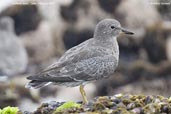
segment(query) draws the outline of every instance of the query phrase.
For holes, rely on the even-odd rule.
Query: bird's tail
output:
[[[52,83],[53,82],[46,82],[34,80],[31,81],[24,87],[28,88],[32,88],[37,89],[48,85]]]

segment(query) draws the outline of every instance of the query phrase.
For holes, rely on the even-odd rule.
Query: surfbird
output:
[[[0,18],[0,79],[2,76],[6,76],[9,77],[17,75],[17,74],[25,72],[26,68],[27,68],[28,58],[26,50],[24,46],[20,41],[20,40],[16,34],[15,35],[14,27],[14,23],[13,18],[4,16]]]
[[[104,19],[97,24],[95,29],[93,38],[91,38],[65,52],[61,58],[58,61],[39,73],[36,74],[31,76],[27,77],[28,80],[32,80],[26,85],[26,87],[31,88],[38,88],[51,84],[55,84],[60,86],[64,86],[71,87],[80,86],[80,91],[83,98],[83,103],[87,104],[88,102],[85,91],[84,90],[84,85],[90,82],[107,78],[113,74],[118,65],[119,57],[119,50],[118,46],[117,37],[121,32],[132,35],[133,33],[121,27],[120,23],[117,20],[113,19]]]

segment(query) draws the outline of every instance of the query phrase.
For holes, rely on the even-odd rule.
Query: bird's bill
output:
[[[133,35],[134,33],[123,28],[120,28],[122,32],[126,34]]]

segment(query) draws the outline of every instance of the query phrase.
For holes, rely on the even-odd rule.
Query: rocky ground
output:
[[[148,96],[142,95],[130,95],[116,94],[118,95],[111,96],[107,96],[99,97],[95,98],[88,103],[89,104],[84,105],[80,102],[76,103],[81,105],[73,105],[67,108],[62,108],[63,109],[57,110],[62,106],[64,107],[64,104],[66,104],[66,102],[59,102],[53,101],[49,103],[43,103],[36,111],[32,112],[23,112],[26,114],[70,114],[68,113],[77,114],[170,114],[171,112],[171,100],[170,98],[166,98],[162,96],[157,96],[153,95]]]

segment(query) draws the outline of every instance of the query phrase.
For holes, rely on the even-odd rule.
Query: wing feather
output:
[[[88,43],[84,42],[84,43],[72,48],[65,53],[58,61],[58,62],[52,65],[43,71],[33,76],[29,76],[28,79],[31,80],[44,81],[49,82],[47,81],[54,82],[70,82],[87,81],[94,80],[95,78],[94,76],[99,74],[103,74],[104,62],[103,57],[105,57],[105,55],[108,55],[106,48],[100,47],[95,47],[91,46],[91,48],[87,48],[88,46],[86,45],[91,43]],[[90,40],[89,40],[90,42],[92,41]]]

